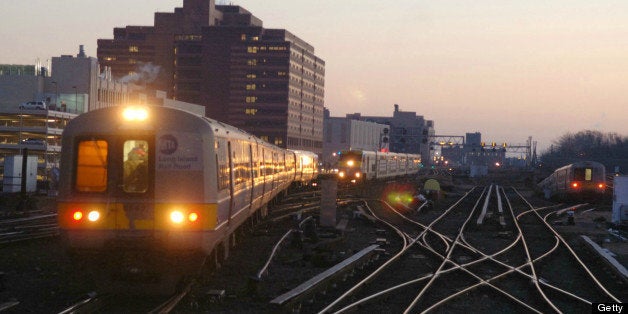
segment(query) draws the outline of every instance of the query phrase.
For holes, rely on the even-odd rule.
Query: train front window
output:
[[[76,189],[81,192],[102,192],[106,190],[107,186],[107,166],[108,144],[105,140],[86,140],[78,142],[78,148],[76,180]]]
[[[139,140],[128,140],[124,142],[123,151],[123,191],[129,193],[143,193],[147,191],[149,179],[148,176],[148,158],[149,150],[147,141]]]
[[[575,168],[574,171],[574,180],[577,181],[591,181],[592,179],[592,169],[590,168]]]

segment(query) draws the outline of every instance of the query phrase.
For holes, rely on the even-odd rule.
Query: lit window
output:
[[[258,47],[254,46],[250,46],[247,48],[247,52],[250,53],[257,53],[258,51]]]
[[[137,62],[137,60],[135,59],[131,59],[133,58],[129,59],[129,64],[136,64]]]
[[[104,60],[107,61],[115,61],[117,58],[115,56],[111,56],[109,57],[105,57]]]
[[[241,34],[241,41],[245,41],[246,39],[246,34]]]
[[[256,78],[256,74],[250,73],[249,75],[248,73],[246,77],[252,79]]]
[[[257,97],[255,96],[247,96],[246,99],[246,103],[255,103],[257,99]]]
[[[257,64],[257,60],[255,59],[250,59],[248,60],[247,61],[247,65],[254,66]]]
[[[245,110],[245,114],[248,115],[255,115],[258,110],[259,109],[250,108],[246,108]]]
[[[107,163],[108,147],[108,143],[103,140],[88,140],[79,142],[77,155],[76,178],[76,190],[83,192],[102,192],[106,190],[107,186],[107,173],[108,167]]]
[[[256,88],[256,84],[247,84],[246,86],[246,90],[255,90]]]
[[[252,39],[250,40],[255,41],[259,41],[259,37],[257,36],[255,36],[250,38]]]
[[[131,45],[130,47],[129,45],[129,52],[139,52],[139,47],[135,45]]]

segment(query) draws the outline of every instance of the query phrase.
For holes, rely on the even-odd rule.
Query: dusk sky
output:
[[[216,2],[243,6],[263,21],[265,28],[285,28],[314,46],[317,55],[326,62],[325,105],[334,117],[356,112],[366,115],[391,116],[396,103],[404,111],[413,111],[434,122],[437,135],[462,135],[466,132],[482,132],[483,140],[523,145],[529,135],[538,143],[539,153],[563,134],[587,129],[628,135],[628,0],[572,0],[568,1],[506,0],[428,1],[412,0],[381,1],[363,0],[331,1],[240,0]],[[153,12],[170,12],[183,4],[183,0],[113,0],[101,1],[67,0],[2,1],[0,13],[0,64],[34,64],[38,58],[43,62],[55,56],[77,53],[79,44],[84,44],[88,55],[96,57],[96,39],[113,39],[113,28],[129,25],[153,25]]]

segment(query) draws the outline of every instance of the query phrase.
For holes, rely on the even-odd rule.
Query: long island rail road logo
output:
[[[167,155],[172,155],[177,150],[178,146],[178,142],[176,137],[171,134],[165,134],[159,138],[159,149],[162,154]]]
[[[190,134],[182,132],[168,133],[158,136],[158,145],[157,170],[174,171],[197,171],[202,169],[202,159],[200,156],[202,152],[202,144],[200,138]]]

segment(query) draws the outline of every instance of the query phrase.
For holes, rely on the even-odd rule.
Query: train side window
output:
[[[143,193],[147,191],[149,182],[148,173],[148,142],[141,140],[128,140],[124,142],[123,153],[123,190],[128,193]]]
[[[106,190],[107,186],[107,166],[108,144],[105,140],[86,140],[78,143],[77,167],[76,178],[76,189],[81,192],[102,192]]]

